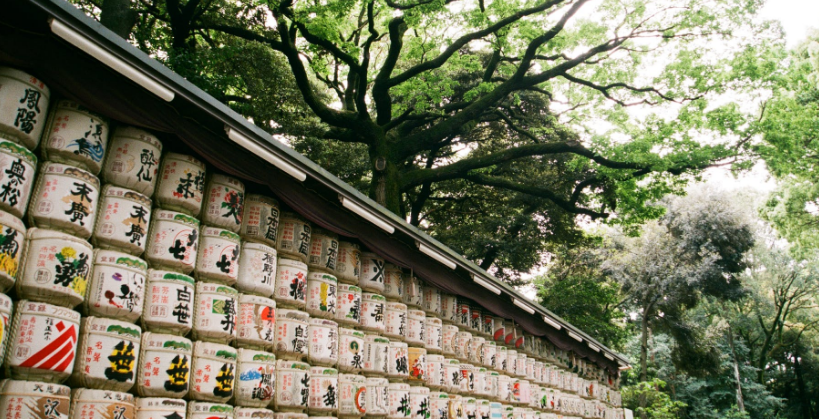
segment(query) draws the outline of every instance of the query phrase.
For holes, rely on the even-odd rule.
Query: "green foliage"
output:
[[[675,419],[679,417],[678,413],[687,406],[685,403],[672,400],[668,394],[662,391],[665,387],[666,383],[659,379],[655,379],[649,382],[640,382],[633,386],[627,387],[622,390],[623,405],[635,411],[635,415],[645,414],[648,419]],[[640,407],[640,399],[645,399],[645,407]]]

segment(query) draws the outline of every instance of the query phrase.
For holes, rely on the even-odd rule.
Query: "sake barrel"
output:
[[[278,411],[274,413],[274,419],[308,419],[308,417],[307,413],[293,412],[282,412]]]
[[[111,134],[107,151],[107,155],[103,163],[101,176],[105,182],[120,187],[132,190],[147,196],[153,195],[156,183],[160,157],[162,153],[162,143],[152,134],[139,128],[127,126],[118,126]]]
[[[237,347],[261,350],[273,351],[275,346],[276,325],[275,320],[276,308],[276,304],[274,300],[256,295],[244,294],[240,294],[238,300],[239,307],[238,310],[239,315],[238,320],[236,338]]]
[[[454,342],[455,357],[463,362],[469,362],[469,356],[470,342],[472,339],[472,334],[466,331],[460,330],[455,337]]]
[[[498,382],[500,374],[495,371],[487,371],[486,378],[486,384],[484,393],[487,398],[492,400],[496,400],[498,395]]]
[[[494,318],[491,313],[484,309],[483,314],[483,318],[481,335],[487,339],[487,341],[492,341],[494,337]]]
[[[462,331],[466,331],[471,330],[471,309],[472,303],[467,299],[462,297],[458,297],[457,311],[458,313],[457,318],[455,323]]]
[[[430,388],[419,386],[411,386],[409,395],[410,397],[410,403],[411,419],[428,419],[430,414]]]
[[[365,410],[366,377],[354,374],[342,374],[339,374],[339,403],[338,418],[359,418],[364,416]]]
[[[0,67],[0,132],[13,141],[21,144],[30,150],[36,149],[46,125],[46,116],[49,106],[50,94],[49,90],[41,80],[25,72],[7,67]]]
[[[22,256],[25,250],[25,245],[26,229],[22,221],[7,212],[0,211],[0,246],[0,292],[5,292],[13,287],[16,283],[21,266]]]
[[[144,257],[152,268],[159,269],[166,269],[188,274],[193,271],[197,257],[200,224],[198,220],[188,215],[177,212],[157,209],[153,211],[149,232],[148,241]]]
[[[234,407],[227,404],[198,401],[192,401],[188,403],[187,419],[234,419]]]
[[[221,403],[225,403],[233,396],[234,392],[237,356],[236,350],[226,345],[211,342],[195,341],[193,347],[192,378],[188,396],[189,400],[206,401]]]
[[[339,356],[338,367],[340,371],[345,372],[357,373],[363,371],[363,366],[365,349],[364,342],[365,336],[363,332],[345,328],[339,328]]]
[[[435,353],[442,353],[442,323],[439,317],[425,317],[425,337],[424,339],[426,348],[430,354]]]
[[[482,349],[485,339],[479,336],[473,336],[469,343],[468,356],[468,362],[478,365],[482,364]]]
[[[336,265],[336,274],[340,282],[354,285],[358,285],[361,267],[361,252],[358,244],[342,241],[340,240],[338,258]]]
[[[498,377],[498,381],[497,394],[496,399],[500,401],[505,403],[511,401],[512,380],[509,376],[501,373]]]
[[[214,227],[202,226],[194,276],[198,281],[206,281],[232,285],[236,282],[239,270],[238,266],[241,241],[238,235],[228,230]]]
[[[425,385],[430,388],[437,390],[443,389],[445,384],[445,371],[443,367],[444,359],[443,355],[431,354],[427,354],[426,359],[426,374]]]
[[[408,349],[409,371],[409,382],[415,385],[422,385],[426,383],[426,379],[427,371],[426,373],[427,364],[426,360],[427,352],[425,348],[411,347]]]
[[[82,319],[80,327],[80,335],[78,347],[78,358],[74,365],[73,372],[70,381],[74,388],[79,387],[120,391],[129,391],[134,384],[136,371],[139,361],[141,334],[141,328],[133,324],[106,318],[90,316]]]
[[[126,393],[101,389],[76,388],[72,391],[71,398],[71,407],[69,415],[70,419],[108,419],[112,417],[127,419],[135,418],[136,412],[133,395]]]
[[[413,275],[409,275],[404,282],[404,288],[403,301],[409,308],[421,310],[423,303],[423,283],[420,279]]]
[[[272,410],[263,408],[247,407],[236,407],[234,410],[234,419],[274,419],[275,414]]]
[[[84,312],[92,316],[108,317],[130,322],[135,322],[142,315],[146,283],[147,267],[146,261],[128,254],[110,250],[97,250],[95,254],[93,268],[86,298],[83,304]]]
[[[474,365],[462,362],[461,361],[460,366],[461,379],[458,393],[466,395],[471,394],[474,390],[474,371],[473,373]]]
[[[278,201],[273,198],[267,196],[255,194],[249,194],[245,196],[244,213],[242,217],[239,233],[243,240],[250,242],[259,243],[275,248],[280,214],[279,205]]]
[[[211,174],[207,183],[205,193],[204,209],[202,215],[202,222],[206,225],[212,226],[227,230],[234,233],[238,233],[242,224],[242,219],[244,211],[245,191],[245,186],[241,181],[233,177],[220,174]]]
[[[496,352],[495,370],[501,373],[505,373],[507,369],[508,355],[508,349],[504,346],[495,344],[497,349]]]
[[[97,208],[99,200],[100,184],[99,179],[91,173],[79,168],[58,163],[46,162],[41,165],[32,197],[29,213],[29,224],[33,226],[63,231],[86,240],[91,236],[97,215]]]
[[[485,340],[481,348],[481,364],[485,367],[493,370],[496,368],[497,350],[497,344],[493,341]]]
[[[491,419],[491,402],[487,399],[476,399],[476,419]]]
[[[387,416],[388,419],[406,419],[411,417],[409,394],[410,386],[405,383],[399,383],[393,382],[388,385],[388,402],[389,410]]]
[[[191,331],[194,308],[195,284],[193,278],[180,273],[162,270],[150,269],[148,273],[144,306],[141,319],[142,328],[150,332],[184,335]]]
[[[24,299],[47,302],[68,307],[74,307],[83,302],[93,262],[93,252],[88,242],[65,233],[38,228],[30,228],[26,234],[26,256],[24,260],[23,270],[20,274],[16,283],[17,294]]]
[[[441,311],[441,292],[439,288],[427,284],[423,289],[423,301],[422,308],[426,313],[427,315],[434,316],[438,316]]]
[[[512,408],[513,413],[512,414],[512,418],[515,419],[526,419],[525,414],[525,408],[517,406],[516,406]]]
[[[70,387],[62,385],[42,382],[5,379],[0,382],[0,410],[5,418],[40,419],[68,418],[70,407]]]
[[[241,247],[237,279],[235,286],[240,292],[258,295],[265,297],[272,297],[275,291],[275,279],[277,263],[277,254],[275,249],[264,244],[249,242],[243,242]]]
[[[193,156],[176,153],[166,153],[162,160],[158,184],[156,188],[154,198],[157,205],[162,209],[180,212],[198,218],[200,214],[204,197],[206,177],[206,169],[204,164]]]
[[[7,377],[34,381],[59,382],[70,376],[74,366],[79,330],[80,314],[67,308],[39,302],[21,300],[16,303],[14,316],[9,333],[10,339],[4,362]]]
[[[528,405],[530,401],[531,395],[530,381],[523,379],[515,379],[512,383],[512,392],[513,402],[524,405]]]
[[[308,325],[309,315],[301,311],[289,309],[278,308],[275,314],[276,321],[275,349],[276,355],[281,359],[292,360],[290,359],[299,360],[306,359],[308,352]]]
[[[511,349],[506,350],[507,356],[505,367],[505,373],[511,376],[515,376],[516,369],[517,365],[518,351]]]
[[[387,302],[385,305],[385,312],[386,310],[384,336],[394,340],[404,341],[407,331],[407,307],[403,303],[393,302]]]
[[[78,167],[88,171],[95,175],[99,174],[108,141],[109,129],[107,119],[92,111],[82,104],[68,100],[59,100],[50,111],[42,145],[40,149],[43,159]]]
[[[354,285],[346,284],[339,284],[336,310],[334,319],[341,325],[356,327],[360,326],[361,304],[362,292],[360,288]]]
[[[282,212],[280,216],[279,226],[277,232],[276,246],[277,250],[280,255],[287,255],[306,263],[308,260],[312,228],[308,221],[297,214],[292,212]]]
[[[312,365],[332,367],[336,366],[338,362],[338,347],[339,343],[337,323],[331,320],[316,318],[311,318],[308,323],[308,362]]]
[[[483,329],[482,325],[483,319],[483,309],[480,305],[473,301],[471,301],[470,308],[470,313],[471,319],[469,327],[473,334],[477,336],[483,333]]]
[[[374,253],[368,252],[361,252],[361,268],[359,278],[359,285],[363,291],[382,294],[385,289],[384,281],[385,269],[385,260]]]
[[[425,347],[425,328],[426,318],[424,310],[411,309],[407,311],[407,330],[405,340],[410,346]]]
[[[369,377],[366,381],[365,410],[365,417],[383,417],[387,415],[389,411],[388,394],[389,381],[385,378]]]
[[[454,393],[459,392],[461,380],[460,363],[461,362],[456,359],[445,358],[442,366],[446,380],[444,384],[444,391]]]
[[[514,325],[515,329],[515,339],[514,344],[515,348],[519,350],[520,351],[524,346],[526,339],[522,328],[519,324],[515,323]]]
[[[493,340],[499,344],[504,344],[506,335],[505,330],[505,319],[498,317],[493,317]]]
[[[11,298],[4,294],[0,294],[0,366],[3,362],[10,338],[9,335],[11,324],[13,303]]]
[[[363,370],[364,375],[382,377],[387,375],[389,371],[389,364],[390,342],[388,339],[372,334],[365,334],[363,350]]]
[[[527,357],[526,362],[525,371],[525,377],[526,379],[531,381],[535,381],[535,365],[537,361],[533,358],[531,357]]]
[[[442,327],[442,337],[441,341],[442,353],[447,356],[455,357],[455,348],[457,344],[456,337],[459,330],[457,326],[450,324],[444,324]]]
[[[463,403],[463,397],[459,395],[449,394],[448,415],[450,419],[466,419]]]
[[[5,211],[18,218],[22,218],[26,212],[33,187],[34,187],[37,164],[37,157],[24,147],[4,139],[0,135],[0,210]],[[3,78],[0,74],[0,86]]]
[[[327,230],[319,228],[312,228],[310,247],[308,258],[308,267],[311,272],[324,272],[330,274],[335,274],[339,246],[338,235]]]
[[[403,279],[403,273],[399,267],[390,263],[385,263],[383,279],[384,277],[384,292],[383,294],[388,301],[399,302],[403,301],[402,295],[404,290]]]
[[[254,407],[266,407],[272,404],[275,386],[275,369],[276,359],[274,355],[262,351],[240,348],[236,350],[238,358],[237,365],[238,380],[235,387],[233,404],[237,406]]]
[[[317,366],[310,367],[310,377],[308,407],[309,414],[336,414],[338,410],[338,405],[339,401],[338,384],[339,377],[338,370],[332,368]]]
[[[135,406],[137,411],[136,416],[137,419],[160,419],[175,418],[177,419],[186,417],[187,401],[177,398],[147,397],[138,397],[135,402]]]
[[[276,411],[295,412],[302,412],[306,410],[308,405],[310,385],[310,365],[305,363],[279,359],[276,364],[276,375],[274,397],[274,404]]]
[[[135,389],[138,395],[145,397],[164,397],[181,398],[188,393],[190,382],[190,372],[192,356],[192,342],[184,337],[150,332],[144,332],[141,339],[139,361],[137,371],[137,377]]]
[[[488,394],[486,390],[486,381],[487,371],[485,367],[474,365],[473,366],[474,383],[471,394],[478,396],[485,396]]]
[[[526,366],[528,358],[526,354],[519,351],[517,355],[515,368],[514,375],[521,378],[525,378],[527,369]]]
[[[364,292],[362,295],[362,308],[360,322],[360,328],[366,331],[377,333],[383,333],[385,330],[385,308],[386,300],[382,295]]]
[[[393,381],[406,381],[408,378],[409,370],[408,351],[408,347],[406,343],[399,341],[390,341],[389,345],[388,360],[388,366],[387,377]]]
[[[192,339],[214,342],[231,343],[236,337],[237,301],[239,294],[235,289],[220,284],[204,282],[196,282],[196,302],[194,306],[194,319],[192,331]]]
[[[455,295],[443,292],[441,294],[441,319],[443,323],[448,324],[456,324],[458,317],[458,311],[457,298]]]
[[[503,406],[501,403],[497,402],[490,402],[490,419],[502,419],[503,417]]]
[[[463,397],[462,400],[463,409],[465,418],[476,418],[477,412],[477,401],[475,397],[467,396],[469,397]]]
[[[449,419],[449,396],[447,393],[439,392],[430,392],[429,400],[430,410],[430,419]]]
[[[312,272],[308,272],[307,281],[306,310],[311,316],[334,320],[336,311],[338,282],[335,276],[324,272]]]
[[[100,201],[99,216],[91,239],[95,246],[102,249],[116,250],[135,255],[141,255],[145,249],[151,214],[151,200],[146,196],[130,190],[106,184],[102,189]]]
[[[297,259],[293,259],[290,255],[282,255],[280,251],[277,263],[274,298],[281,307],[298,308],[304,308],[306,303],[306,297],[307,279],[308,273],[306,264]]]

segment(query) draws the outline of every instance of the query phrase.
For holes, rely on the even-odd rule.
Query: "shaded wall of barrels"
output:
[[[524,333],[513,321],[497,317],[465,297],[447,294],[381,258],[377,249],[362,249],[358,244],[312,226],[293,209],[282,208],[275,197],[249,193],[241,180],[219,174],[194,155],[162,151],[170,145],[148,132],[112,122],[80,104],[52,98],[44,81],[12,68],[0,68],[0,348],[4,379],[0,383],[0,418],[143,419],[251,418],[304,419],[310,417],[413,419],[479,419],[622,418],[617,378],[544,340]]]

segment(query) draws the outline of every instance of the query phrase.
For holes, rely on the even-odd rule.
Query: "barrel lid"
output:
[[[311,366],[310,371],[311,375],[338,376],[338,370],[334,368],[325,367],[321,366]]]
[[[249,194],[245,196],[245,203],[254,202],[259,202],[274,206],[278,206],[279,202],[275,198],[264,195],[258,194]]]
[[[85,333],[100,334],[114,335],[121,338],[133,341],[140,341],[142,329],[137,325],[108,318],[92,316],[82,318],[81,330]]]
[[[448,358],[444,360],[445,365],[446,364],[453,365],[459,365],[460,363],[461,362],[457,359]]]
[[[340,373],[339,376],[339,380],[342,381],[349,381],[357,383],[362,383],[366,382],[366,378],[365,376],[356,374]]]
[[[287,255],[279,255],[278,260],[278,266],[288,266],[307,271],[307,264],[299,260],[294,257]]]
[[[270,409],[251,407],[235,407],[234,414],[236,419],[245,418],[268,419],[272,419],[274,416],[274,412]]]
[[[251,304],[262,305],[271,307],[276,308],[276,304],[275,300],[269,298],[256,295],[248,294],[240,294],[238,298],[240,304]]]
[[[3,77],[13,79],[36,88],[42,91],[42,95],[48,99],[50,95],[50,92],[47,86],[44,85],[42,88],[35,84],[31,81],[32,79],[39,80],[39,79],[23,71],[8,67],[0,66],[0,77]]]
[[[434,323],[439,325],[442,323],[441,319],[437,317],[427,316],[425,321],[429,323]]]
[[[184,400],[175,398],[149,397],[138,397],[135,401],[135,405],[139,411],[139,409],[162,409],[181,410],[186,409],[188,403]]]
[[[388,310],[407,311],[407,308],[406,304],[395,302],[387,302],[386,305],[386,309]]]
[[[338,234],[335,233],[320,227],[314,227],[311,232],[313,238],[314,238],[319,235],[321,235],[329,237],[334,239],[338,239]]]
[[[355,285],[348,284],[342,283],[343,284],[339,284],[339,290],[342,291],[356,292],[360,293],[362,292],[361,288]]]
[[[152,213],[152,220],[155,221],[161,217],[163,221],[167,221],[171,220],[188,225],[195,228],[199,228],[200,224],[200,221],[194,217],[178,212],[167,210],[159,209],[155,209]]]
[[[351,242],[344,241],[340,241],[339,245],[340,249],[342,247],[349,247],[357,249],[360,249],[360,246],[358,244]]]
[[[396,340],[392,340],[388,343],[393,347],[398,347],[407,348],[408,346],[409,345],[405,342]]]
[[[234,407],[230,405],[226,404],[196,401],[191,401],[188,406],[189,413],[227,413],[232,414],[234,411]]]
[[[10,227],[15,230],[25,235],[27,230],[25,226],[21,220],[14,216],[4,211],[0,210],[0,225]]]
[[[383,295],[371,293],[363,293],[362,295],[362,299],[367,300],[367,299],[371,300],[382,301],[386,301],[386,299]]]
[[[444,360],[444,356],[439,354],[428,354],[427,357],[427,362],[443,362]]]
[[[275,248],[265,244],[261,243],[254,242],[250,242],[242,241],[242,250],[252,250],[261,251],[272,254],[273,256],[277,256],[277,252]]]
[[[57,396],[69,397],[71,390],[68,386],[56,384],[34,381],[7,379],[0,380],[0,394],[5,395],[14,395],[21,396],[30,395],[35,392],[38,397],[45,393]]]
[[[245,188],[244,184],[237,178],[218,173],[212,173],[210,176],[210,183],[217,184],[229,186],[233,188],[238,189],[244,192]]]
[[[147,196],[135,191],[110,184],[105,184],[102,189],[102,195],[106,197],[117,197],[134,201],[144,206],[151,207],[153,201]]]
[[[213,292],[220,293],[229,294],[234,297],[238,297],[239,293],[236,289],[228,286],[216,283],[204,282],[196,282],[196,290],[197,294],[201,292],[205,292],[206,287],[209,292]]]
[[[143,332],[141,349],[162,349],[190,353],[192,350],[192,341],[184,337],[175,335],[147,332]]]
[[[362,252],[361,255],[362,258],[378,259],[383,260],[379,255],[373,252]]]
[[[364,339],[365,335],[362,331],[346,328],[339,328],[339,334],[348,335],[352,335],[356,337]]]
[[[430,390],[428,387],[418,386],[410,386],[410,393],[422,394],[426,394],[427,396],[430,392]]]
[[[288,360],[284,360],[280,359],[276,361],[276,370],[285,369],[296,369],[300,370],[309,371],[311,367],[309,364],[303,362]]]
[[[386,338],[377,335],[371,334],[366,334],[365,336],[365,340],[369,342],[372,342],[386,344],[390,344],[390,340]]]
[[[140,258],[124,253],[112,250],[108,250],[96,249],[94,262],[95,266],[99,264],[112,264],[138,271],[144,275],[146,274],[148,267],[146,262]]]
[[[18,144],[8,140],[0,134],[0,152],[5,152],[16,155],[25,160],[28,164],[32,166],[36,166],[38,160],[35,154],[30,151],[24,147]]]
[[[91,252],[92,248],[88,241],[84,240],[72,235],[58,231],[34,227],[29,229],[26,235],[27,241],[42,239],[53,239],[69,241],[73,242],[79,245],[84,246]]]
[[[139,128],[131,126],[117,126],[113,131],[111,138],[126,138],[138,140],[149,143],[155,147],[161,152],[162,148],[162,143],[158,140],[156,136],[149,132]]]
[[[321,272],[310,272],[308,275],[308,280],[322,280],[334,283],[337,283],[338,281],[336,276],[327,273]]]
[[[204,356],[220,358],[233,361],[236,361],[237,357],[236,349],[233,348],[227,345],[210,342],[200,341],[195,341],[193,347],[193,356]]]
[[[75,101],[66,99],[60,99],[57,103],[53,112],[56,112],[62,110],[70,110],[83,113],[98,119],[107,124],[108,118],[107,118],[86,106],[85,105]]]
[[[334,321],[326,319],[318,318],[310,318],[308,322],[311,325],[321,326],[332,327],[338,327],[338,323]]]
[[[46,303],[24,300],[19,300],[16,302],[15,311],[17,313],[23,313],[39,315],[48,315],[57,316],[67,321],[79,323],[81,317],[79,313],[71,309]]]
[[[237,349],[238,357],[239,362],[257,362],[274,363],[276,362],[276,358],[274,354],[262,351],[244,348]]]
[[[367,377],[366,382],[368,387],[372,385],[381,386],[385,386],[389,385],[389,381],[387,378],[377,377]]]
[[[385,263],[385,271],[397,271],[401,272],[402,271],[400,267],[394,264],[390,263]]]
[[[450,395],[448,393],[440,392],[431,392],[430,394],[430,398],[433,399],[446,399],[450,398]]]
[[[121,402],[132,404],[134,403],[134,396],[128,393],[120,392],[110,390],[98,389],[79,388],[73,389],[71,395],[72,401],[81,402],[98,402],[102,403]]]
[[[280,308],[275,312],[276,319],[290,319],[298,321],[307,322],[310,318],[308,314],[302,311],[293,309],[288,309]]]
[[[391,390],[402,390],[409,391],[409,390],[411,386],[409,384],[405,383],[391,382],[388,387]]]
[[[164,164],[172,160],[187,162],[194,165],[199,166],[204,172],[205,168],[205,164],[196,158],[190,155],[183,154],[179,153],[169,152],[164,155],[163,160]]]
[[[48,173],[53,174],[61,174],[66,176],[70,176],[88,183],[99,190],[100,184],[99,178],[90,172],[76,167],[55,162],[45,161],[40,169],[40,173],[44,174]]]
[[[231,231],[224,229],[216,227],[210,226],[202,226],[202,231],[201,233],[202,237],[223,238],[237,243],[237,244],[241,242],[241,239],[239,235]]]
[[[148,277],[152,280],[163,280],[167,281],[184,282],[188,285],[195,286],[195,280],[191,276],[176,272],[164,270],[150,269],[148,271]]]
[[[408,316],[418,318],[425,318],[426,314],[423,310],[412,309],[408,309],[407,312],[408,312]]]

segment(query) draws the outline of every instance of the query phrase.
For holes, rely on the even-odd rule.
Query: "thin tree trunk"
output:
[[[641,369],[640,376],[640,382],[647,382],[647,368],[648,346],[648,310],[644,310],[641,322],[641,332],[640,365]],[[641,419],[647,419],[647,415],[645,411],[647,404],[646,394],[641,394],[639,398],[639,405],[641,409],[640,415]]]
[[[131,8],[131,0],[104,0],[101,6],[100,23],[124,39],[128,39],[133,29],[137,22],[138,16],[137,12]]]
[[[738,361],[734,343],[733,332],[729,323],[727,333],[728,331],[728,339],[732,354],[733,362],[734,375],[736,382],[737,389],[736,390],[736,396],[738,409],[741,413],[745,411],[744,401],[741,383],[741,378],[739,370]]]
[[[813,415],[811,405],[811,401],[808,395],[803,376],[801,364],[799,361],[799,356],[798,351],[795,351],[793,355],[794,361],[794,369],[797,379],[797,385],[802,406],[802,419],[813,419]]]

